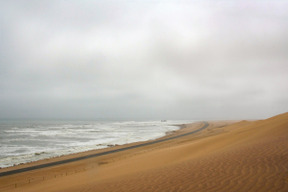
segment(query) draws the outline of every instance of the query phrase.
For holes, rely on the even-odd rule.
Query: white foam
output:
[[[96,149],[106,148],[112,145],[120,145],[129,143],[154,139],[164,136],[166,132],[177,130],[179,127],[173,125],[189,123],[194,121],[166,121],[168,122],[152,121],[141,122],[133,121],[127,121],[125,122],[73,122],[65,123],[51,122],[47,123],[39,122],[29,125],[29,126],[19,123],[10,127],[0,125],[1,140],[0,141],[1,146],[0,151],[0,167],[7,167],[22,163],[25,163],[42,159],[50,158],[63,155]]]

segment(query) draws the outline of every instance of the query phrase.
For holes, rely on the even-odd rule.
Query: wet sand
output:
[[[56,191],[66,192],[87,191],[110,191],[146,191],[220,191],[288,191],[288,112],[265,120],[236,122],[230,121],[209,121],[209,127],[197,133],[154,144],[97,157],[16,174],[0,177],[0,191]],[[141,142],[102,150],[93,151],[57,158],[50,159],[0,170],[1,172],[72,158],[116,149],[141,144]],[[203,122],[193,123],[182,129],[166,137],[184,134],[203,127]]]

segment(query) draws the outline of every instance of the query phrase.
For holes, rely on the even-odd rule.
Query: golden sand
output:
[[[244,191],[262,191],[288,192],[288,112],[265,120],[236,122],[228,121],[210,121],[208,128],[195,134],[147,146],[66,164],[21,173],[8,176],[0,177],[0,191],[10,191],[37,192],[41,191],[78,192],[110,192],[129,191],[142,192],[159,191],[163,192],[176,191],[201,191],[205,192],[209,191]],[[0,170],[2,172],[48,162],[110,150],[111,149],[99,150],[36,162]],[[172,135],[182,134],[201,127],[203,123],[199,122],[187,126]],[[134,145],[130,145],[115,147],[119,148]]]

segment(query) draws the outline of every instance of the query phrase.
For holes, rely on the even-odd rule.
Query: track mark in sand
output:
[[[180,135],[170,137],[153,141],[135,145],[118,149],[113,150],[99,153],[84,156],[68,159],[54,162],[38,165],[29,167],[18,169],[13,170],[5,172],[1,172],[0,175],[0,177],[16,174],[25,172],[54,166],[64,164],[78,161],[82,160],[110,154],[128,150],[146,146],[167,141],[186,136],[194,134],[199,132],[205,129],[209,126],[208,122],[203,122],[204,124],[203,126],[196,130]]]

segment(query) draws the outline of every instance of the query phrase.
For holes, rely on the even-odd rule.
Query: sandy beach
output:
[[[0,170],[0,173],[65,160],[114,150],[115,152],[99,156],[23,172],[0,177],[0,191],[15,191],[32,192],[36,191],[65,192],[121,191],[146,191],[206,191],[244,191],[271,191],[284,192],[288,191],[288,112],[268,119],[253,121],[217,121],[199,122],[183,126],[180,130],[161,138],[163,141],[145,145],[149,142],[136,143],[66,156],[21,165]],[[199,129],[202,129],[192,134],[187,134]],[[136,145],[140,147],[131,148]],[[128,150],[117,150],[125,148]],[[173,137],[173,139],[164,139]],[[181,137],[178,135],[186,135]]]

